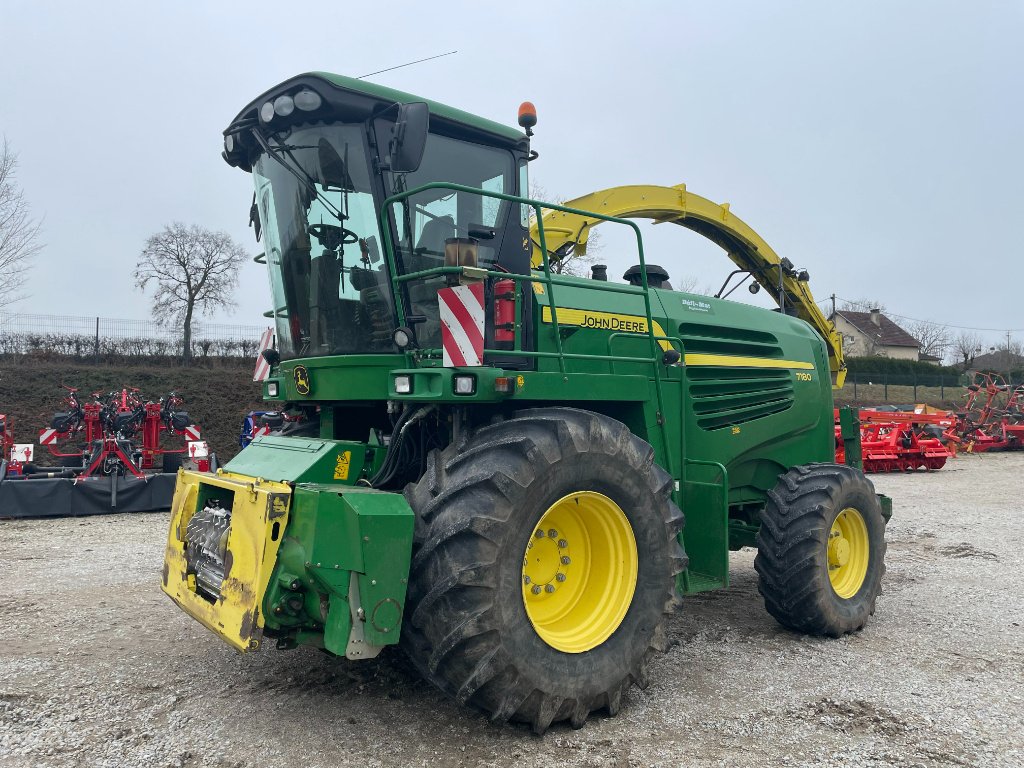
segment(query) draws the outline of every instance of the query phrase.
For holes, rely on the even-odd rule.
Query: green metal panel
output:
[[[718,463],[687,460],[684,465],[686,477],[682,484],[682,508],[686,516],[686,524],[682,535],[689,558],[689,568],[679,576],[679,592],[692,593],[727,587],[729,582],[728,509],[728,475],[725,467]]]
[[[283,382],[282,397],[290,401],[328,401],[381,400],[387,389],[389,372],[393,369],[407,367],[409,360],[404,354],[386,355],[365,355],[329,356],[289,360],[281,363],[274,373]],[[309,385],[309,394],[301,394],[296,391],[295,380],[295,370],[299,365],[305,368]]]
[[[845,464],[860,470],[863,470],[863,462],[859,414],[859,409],[846,406],[839,409],[840,433],[844,446]]]
[[[302,437],[288,437],[269,435],[258,437],[225,466],[225,470],[248,476],[287,482],[313,482],[354,484],[359,478],[367,461],[367,453],[375,450],[364,443]]]
[[[265,598],[266,624],[277,631],[302,630],[306,641],[322,632],[322,645],[337,655],[345,655],[352,626],[351,586],[354,573],[365,643],[378,646],[398,643],[411,557],[414,515],[402,495],[344,485],[302,484],[295,487],[289,521],[279,552],[278,561]],[[327,602],[327,617],[323,619],[323,604]]]

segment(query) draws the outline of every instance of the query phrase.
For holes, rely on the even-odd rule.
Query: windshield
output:
[[[494,269],[496,264],[510,271],[522,272],[523,266],[514,262],[523,261],[523,231],[517,204],[514,219],[509,219],[510,203],[476,194],[433,189],[425,191],[393,205],[391,211],[397,234],[396,260],[399,272],[407,274],[445,265],[446,241],[451,245],[453,237],[473,241],[478,266]],[[419,170],[392,178],[392,191],[415,188],[432,182],[445,181],[491,192],[514,194],[518,170],[515,157],[511,151],[476,144],[430,133]],[[447,284],[441,276],[407,283],[410,320],[415,318],[414,326],[419,347],[435,348],[441,345],[437,290]]]
[[[274,305],[278,349],[282,358],[393,351],[391,338],[395,323],[387,270],[380,251],[380,237],[370,178],[366,137],[362,126],[333,124],[301,128],[269,138],[269,146],[287,167],[265,151],[253,166],[257,204],[264,237]]]

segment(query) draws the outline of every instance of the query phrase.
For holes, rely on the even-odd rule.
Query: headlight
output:
[[[279,385],[277,381],[272,381],[267,384],[267,391],[268,397],[277,397],[279,393]]]
[[[295,95],[294,100],[295,107],[303,111],[313,111],[317,109],[321,106],[322,100],[319,94],[309,89],[304,89]]]
[[[471,395],[475,393],[476,377],[471,375],[456,375],[454,378],[454,386],[455,394],[460,395]]]
[[[393,341],[396,346],[403,350],[411,346],[413,342],[413,333],[410,328],[400,327],[393,332]]]
[[[394,382],[395,392],[398,394],[411,394],[412,390],[412,381],[410,375],[398,375],[394,377]]]
[[[274,104],[268,101],[262,105],[259,112],[260,118],[264,123],[268,123],[273,119],[275,112]]]
[[[295,105],[291,96],[285,95],[277,97],[273,103],[275,113],[280,116],[286,117],[294,111]]]

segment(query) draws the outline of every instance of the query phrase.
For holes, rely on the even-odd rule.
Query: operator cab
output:
[[[438,104],[426,104],[407,94],[335,75],[306,74],[284,82],[247,106],[225,131],[225,161],[253,173],[255,192],[251,221],[264,244],[274,304],[278,351],[283,359],[315,356],[398,352],[393,339],[401,315],[412,332],[415,345],[426,350],[442,347],[437,291],[446,284],[444,274],[402,281],[400,276],[437,267],[464,265],[526,275],[530,269],[529,222],[526,207],[476,192],[519,195],[527,189],[528,138],[522,133]],[[390,197],[438,182],[460,185],[468,189],[427,188],[388,204]],[[485,347],[500,347],[489,326]],[[528,318],[528,290],[522,296],[522,318]],[[487,280],[488,304],[495,287]]]

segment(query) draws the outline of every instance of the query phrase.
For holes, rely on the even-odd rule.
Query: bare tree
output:
[[[143,290],[151,283],[155,286],[152,309],[155,319],[159,322],[176,324],[182,329],[183,361],[187,364],[192,355],[192,325],[195,313],[210,314],[213,310],[236,306],[232,294],[238,283],[238,269],[247,257],[246,251],[225,233],[211,231],[196,225],[188,226],[177,221],[149,238],[141,254],[134,273],[137,287]]]
[[[941,359],[951,343],[950,333],[946,326],[927,321],[913,321],[907,328],[908,332],[920,343],[920,354],[933,356]]]
[[[29,206],[15,182],[15,177],[18,161],[5,136],[0,154],[0,307],[4,307],[25,297],[18,293],[23,286],[34,258],[42,248],[40,241],[41,223],[31,217]]]
[[[981,352],[983,343],[981,336],[977,333],[964,330],[959,333],[952,341],[951,350],[951,354],[957,364],[961,365],[965,370],[973,363],[975,356]]]
[[[687,293],[709,296],[715,296],[715,290],[711,285],[706,283],[702,287],[700,284],[700,278],[693,275],[683,275],[674,281],[676,290]]]
[[[557,259],[551,259],[551,268],[554,273],[586,277],[591,265],[596,262],[597,254],[602,250],[604,245],[599,232],[591,228],[584,244],[572,246],[564,255]],[[531,184],[529,194],[531,199],[552,203],[559,205],[564,205],[566,201],[561,198],[551,199],[543,187],[536,184]],[[530,223],[532,227],[535,220],[535,212],[530,208]]]

